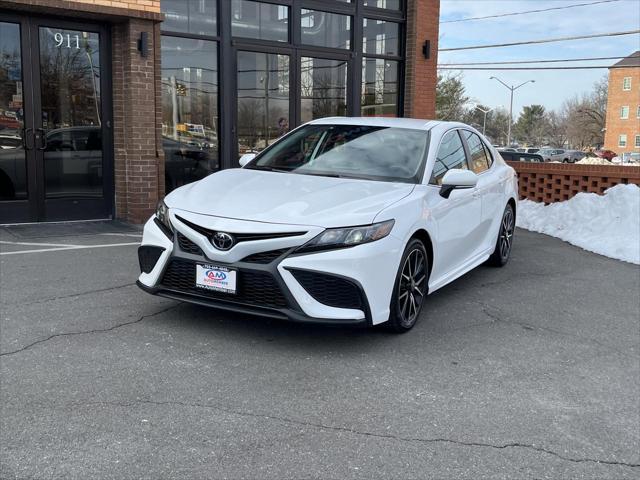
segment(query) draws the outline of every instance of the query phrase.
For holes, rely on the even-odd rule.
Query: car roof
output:
[[[436,126],[444,124],[451,124],[452,126],[467,127],[466,125],[455,122],[447,122],[423,119],[401,118],[379,117],[328,117],[311,121],[309,124],[314,124],[325,125],[329,124],[334,125],[350,125],[373,126],[390,127],[411,129],[420,130],[430,130]]]

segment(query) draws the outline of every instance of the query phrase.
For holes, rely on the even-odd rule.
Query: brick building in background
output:
[[[609,68],[608,95],[606,125],[604,148],[615,151],[622,158],[624,154],[635,153],[640,153],[640,50],[630,55]]]
[[[236,167],[239,154],[264,148],[291,128],[315,118],[338,115],[434,117],[439,9],[438,0],[0,0],[0,223],[116,218],[136,223],[145,222],[164,193],[220,169]]]

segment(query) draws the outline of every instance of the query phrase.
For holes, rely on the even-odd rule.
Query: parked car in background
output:
[[[603,149],[605,150],[597,150],[594,152],[598,157],[603,158],[610,161],[615,157],[618,156],[616,152],[609,150]]]
[[[578,150],[567,150],[566,153],[569,157],[568,159],[568,163],[574,163],[581,160],[586,157],[586,153],[582,151]]]
[[[565,163],[569,162],[570,157],[567,150],[563,149],[543,148],[536,153],[541,155],[545,162],[560,162]]]
[[[540,149],[538,148],[527,148],[526,151],[526,153],[533,154],[538,153]]]
[[[535,154],[516,152],[507,152],[501,151],[500,154],[505,161],[533,162],[543,163],[543,158],[541,155]]]

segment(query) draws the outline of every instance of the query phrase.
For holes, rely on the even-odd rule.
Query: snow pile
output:
[[[586,157],[581,160],[575,163],[577,164],[598,165],[612,165],[612,163],[607,160],[603,158],[597,157]]]
[[[579,193],[568,201],[553,203],[548,205],[527,200],[520,201],[517,216],[517,226],[522,228],[556,237],[589,251],[613,258],[633,263],[640,264],[640,187],[632,184],[626,185],[621,184],[606,190],[603,196],[592,193]]]

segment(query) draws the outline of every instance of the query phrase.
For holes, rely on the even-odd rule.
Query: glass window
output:
[[[270,145],[279,137],[288,131],[289,125],[289,74],[290,64],[288,55],[283,55],[241,51],[238,54],[237,91],[238,103],[237,107],[238,143],[238,150],[240,154],[260,151]]]
[[[216,13],[216,0],[161,0],[161,7],[162,11],[165,15],[165,19],[162,24],[162,31],[217,36]]]
[[[393,117],[397,116],[398,108],[398,62],[384,59],[364,58],[363,61],[361,110],[363,116],[378,116]]]
[[[447,171],[451,169],[462,169],[467,170],[468,166],[463,144],[457,131],[454,130],[447,133],[442,140],[438,151],[431,178],[429,183],[440,185],[442,184],[442,179]]]
[[[401,6],[401,0],[364,0],[364,5],[366,6],[379,8],[399,10]]]
[[[624,91],[628,91],[631,90],[631,82],[632,78],[630,77],[624,77],[623,80],[623,89]]]
[[[364,18],[363,23],[363,53],[377,55],[399,55],[399,50],[398,42],[399,34],[399,24],[392,22]]]
[[[343,61],[306,57],[301,57],[301,119],[303,123],[314,119],[332,116],[345,116],[347,112],[347,62]]]
[[[250,168],[270,170],[275,169],[299,174],[371,179],[384,181],[417,182],[423,164],[427,147],[428,133],[421,130],[355,125],[307,125],[297,130],[267,151],[248,166]]]
[[[19,24],[0,22],[0,169],[0,201],[22,199],[27,198],[27,175],[25,151],[23,147],[24,117],[20,30]]]
[[[482,141],[476,134],[466,130],[462,130],[461,132],[467,143],[471,157],[470,160],[470,167],[477,175],[485,171],[489,168],[490,163],[487,158],[485,149]]]
[[[489,168],[491,168],[492,165],[494,160],[493,161],[493,156],[487,145],[483,142],[483,146],[485,150],[485,152],[487,159]],[[534,153],[529,151],[525,153]],[[533,150],[531,149],[530,149],[528,150]],[[538,150],[536,149],[535,149],[536,151]]]
[[[247,0],[233,0],[232,7],[232,36],[245,37],[266,40],[288,42],[288,26],[289,10],[287,6],[271,4]]]
[[[626,134],[622,134],[620,135],[619,136],[619,147],[626,147],[627,145],[627,136]]]
[[[635,146],[636,148],[640,148],[640,135],[635,135]]]
[[[167,192],[175,188],[202,178],[219,168],[218,131],[218,75],[217,46],[216,42],[165,36],[162,40],[161,50],[162,72],[162,104],[163,108],[162,129],[163,144],[165,155],[165,176]]]
[[[302,40],[303,44],[325,47],[347,49],[351,49],[351,17],[349,16],[312,10],[302,9],[301,16]]]
[[[637,118],[640,118],[640,106],[638,106],[637,109]]]
[[[622,106],[620,110],[620,118],[623,119],[628,119],[629,117],[629,106]]]

